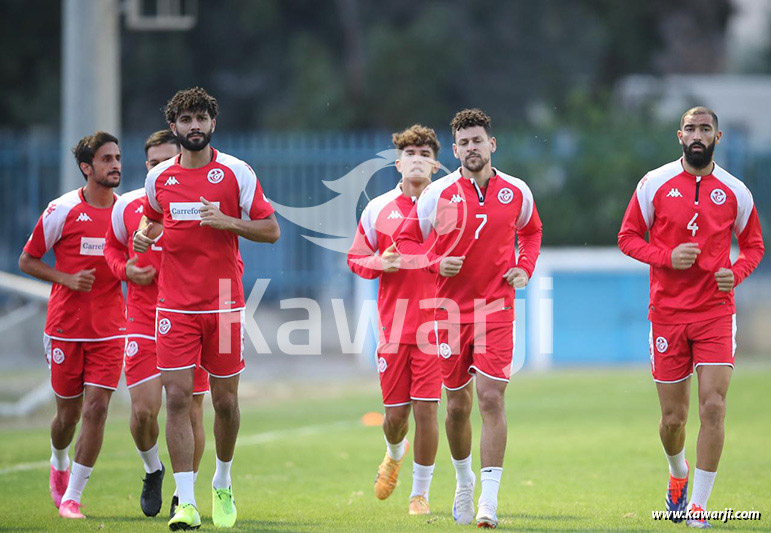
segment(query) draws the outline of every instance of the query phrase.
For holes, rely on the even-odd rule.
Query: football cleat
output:
[[[670,520],[676,523],[682,522],[687,506],[688,473],[684,478],[676,478],[671,475],[669,477],[668,487],[665,500],[666,510],[670,512]]]
[[[410,499],[409,508],[409,515],[430,515],[430,510],[429,505],[427,499],[421,495],[414,496]]]
[[[692,503],[688,509],[686,521],[686,526],[701,529],[713,528],[706,518],[706,511],[700,507]]]
[[[387,499],[392,493],[396,485],[399,471],[403,460],[407,453],[410,444],[406,441],[404,454],[402,458],[398,461],[391,458],[387,452],[378,468],[377,474],[374,486],[374,491],[377,498],[381,500]]]
[[[184,530],[191,530],[198,529],[201,525],[200,515],[194,505],[188,503],[178,504],[174,516],[168,521],[168,526],[171,531]]]
[[[73,519],[84,519],[85,517],[80,511],[81,504],[73,500],[67,500],[62,502],[59,508],[59,513],[60,517],[64,518]]]
[[[63,471],[57,470],[52,466],[50,468],[49,484],[50,494],[56,508],[60,508],[61,501],[63,496],[66,491],[70,477],[70,473],[69,469]]]
[[[165,472],[165,468],[161,464],[161,469],[155,472],[147,474],[144,479],[140,500],[140,505],[144,514],[149,517],[154,517],[159,513],[162,505],[162,484]]]
[[[492,506],[485,504],[480,504],[476,518],[477,528],[492,529],[497,528],[498,522],[496,510]]]
[[[233,527],[237,518],[237,510],[235,504],[232,488],[222,489],[212,488],[212,516],[213,522],[216,527],[227,528]]]
[[[456,523],[464,525],[471,524],[474,519],[474,496],[475,482],[468,484],[457,484],[454,498],[452,514]]]

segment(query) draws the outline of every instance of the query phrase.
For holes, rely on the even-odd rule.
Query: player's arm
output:
[[[51,267],[46,264],[39,258],[32,255],[26,251],[22,251],[19,260],[19,267],[22,272],[41,280],[62,285],[74,291],[90,292],[95,278],[95,269],[82,270],[73,274],[66,273]]]
[[[673,260],[680,260],[680,246],[672,250],[662,249],[650,243],[644,238],[649,229],[643,216],[638,199],[637,191],[634,193],[626,210],[618,236],[618,246],[623,253],[637,260],[655,267],[678,268],[687,268],[693,264],[696,256],[692,249],[688,254],[688,258],[683,258],[683,263],[674,263]],[[686,266],[687,262],[691,259],[691,254],[693,260]],[[675,250],[679,254],[674,254]]]
[[[128,241],[128,232],[122,217],[123,211],[113,208],[110,224],[105,239],[104,256],[107,264],[113,274],[120,280],[146,286],[152,283],[156,273],[155,268],[151,265],[140,267],[136,266],[137,256],[129,258]]]
[[[448,277],[456,275],[461,269],[465,257],[441,257],[432,251],[425,248],[425,244],[431,234],[436,232],[431,221],[436,218],[437,199],[424,191],[413,208],[409,216],[404,221],[395,241],[396,249],[401,256],[409,256],[411,262],[417,262],[421,257],[426,264],[422,267],[432,273],[438,273],[443,276]]]
[[[528,283],[535,269],[536,262],[540,252],[542,242],[543,226],[539,215],[533,201],[528,217],[518,221],[517,240],[518,258],[512,258],[512,266],[503,276],[513,288],[524,288]]]
[[[271,243],[275,243],[280,236],[280,229],[276,217],[272,213],[265,218],[253,220],[246,220],[225,215],[216,205],[201,197],[200,199],[203,205],[200,211],[201,215],[200,226],[210,227],[214,229],[229,231],[254,242]]]
[[[737,236],[740,252],[739,256],[730,269],[720,269],[715,275],[719,291],[729,292],[747,278],[755,269],[764,255],[764,245],[761,227],[757,212],[753,204],[744,228],[737,228]]]

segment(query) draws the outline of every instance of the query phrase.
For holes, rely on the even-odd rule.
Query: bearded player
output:
[[[618,238],[619,247],[626,254],[650,266],[650,361],[661,409],[659,432],[669,467],[669,479],[665,503],[676,523],[685,517],[688,525],[699,528],[711,527],[704,517],[723,447],[726,397],[735,361],[735,317],[734,288],[751,274],[762,258],[764,247],[760,224],[751,193],[744,184],[713,161],[713,153],[722,136],[715,112],[705,107],[695,107],[683,113],[677,135],[683,151],[683,157],[647,173],[639,183],[624,216]],[[700,422],[692,495],[688,501],[689,466],[685,459],[685,428],[689,406],[691,375],[697,373]],[[732,234],[737,236],[740,253],[733,265],[730,258]]]

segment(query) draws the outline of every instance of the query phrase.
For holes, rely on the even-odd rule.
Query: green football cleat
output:
[[[198,529],[201,525],[201,521],[199,513],[194,505],[188,503],[184,503],[177,506],[174,516],[168,522],[169,529],[173,531],[184,530],[191,530]]]
[[[237,512],[233,495],[232,488],[222,489],[217,489],[213,488],[212,493],[212,516],[213,522],[216,527],[227,528],[233,527],[237,518]]]

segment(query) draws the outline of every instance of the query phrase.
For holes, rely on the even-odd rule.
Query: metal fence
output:
[[[390,148],[390,134],[385,132],[304,133],[270,133],[216,134],[216,147],[245,160],[254,167],[269,197],[280,204],[291,206],[307,206],[321,204],[337,195],[321,182],[340,178],[357,165]],[[28,132],[0,132],[0,269],[15,273],[18,256],[39,215],[49,201],[60,195],[58,177],[59,155],[58,138],[52,134],[33,130]],[[352,277],[346,269],[344,255],[313,245],[302,236],[306,231],[282,220],[282,237],[275,246],[242,244],[242,253],[246,267],[244,279],[249,286],[257,277],[271,280],[265,299],[276,299],[288,295],[314,297],[326,295],[345,297],[352,293]],[[771,167],[771,152],[751,152],[737,135],[731,135],[732,141],[721,145],[720,158],[727,168],[743,179],[753,192],[763,221],[771,221],[771,184],[765,177],[765,170]],[[120,192],[142,187],[145,174],[143,149],[144,135],[128,134],[121,139],[123,162],[123,183]],[[569,168],[572,155],[554,142],[554,148],[531,150],[531,139],[520,134],[505,134],[507,156],[528,159],[550,158]],[[394,168],[386,168],[377,174],[366,189],[367,196],[371,197],[394,187],[396,176]],[[440,136],[443,148],[439,161],[452,170],[457,164],[452,157],[450,138]]]

